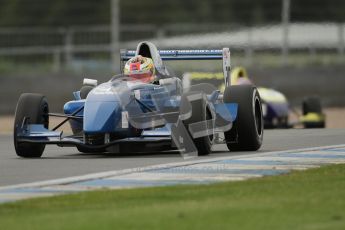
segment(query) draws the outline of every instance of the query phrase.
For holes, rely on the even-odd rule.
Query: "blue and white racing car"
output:
[[[39,94],[26,93],[21,95],[17,104],[14,127],[14,144],[17,155],[21,157],[41,157],[47,144],[54,144],[62,147],[67,146],[75,146],[81,152],[109,152],[113,153],[139,151],[155,149],[164,150],[178,149],[185,157],[210,154],[212,145],[225,143],[231,151],[254,151],[260,148],[263,138],[263,120],[261,100],[256,87],[249,85],[231,85],[230,72],[230,52],[228,48],[221,50],[158,50],[153,43],[141,41],[136,50],[121,50],[121,64],[134,57],[139,56],[152,59],[155,70],[155,80],[151,82],[143,82],[124,73],[115,76],[107,82],[97,85],[97,80],[85,79],[84,84],[80,91],[74,92],[75,100],[65,103],[63,114],[50,113],[46,97]],[[188,89],[183,89],[180,78],[171,75],[162,60],[195,60],[199,61],[216,59],[223,60],[223,68],[224,80],[226,88],[223,94],[213,86],[208,84],[201,84],[192,86]],[[49,118],[52,116],[65,118],[60,124],[54,127],[49,127]],[[60,129],[66,122],[70,124],[73,134],[65,136]]]

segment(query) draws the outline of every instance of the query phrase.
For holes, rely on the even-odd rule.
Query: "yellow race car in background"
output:
[[[262,108],[265,128],[290,128],[298,125],[302,125],[306,128],[325,128],[325,116],[323,113],[320,98],[316,96],[304,98],[302,104],[302,111],[300,113],[295,110],[290,108],[288,100],[284,94],[276,90],[265,87],[257,87],[262,101]],[[199,80],[208,81],[216,86],[218,86],[221,91],[224,88],[223,77],[221,73],[199,73],[193,72],[191,73],[185,73],[183,77],[183,84],[186,85],[194,84]],[[231,73],[231,85],[253,84],[249,77],[245,68],[241,67],[235,67]],[[290,122],[289,117],[290,113],[297,114],[298,118],[298,121]]]

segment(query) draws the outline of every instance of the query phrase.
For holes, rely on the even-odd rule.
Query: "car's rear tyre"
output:
[[[302,112],[304,116],[308,114],[313,113],[317,114],[322,115],[322,107],[320,98],[316,96],[312,96],[314,97],[309,97],[304,99],[302,103]],[[323,120],[319,120],[321,121],[313,122],[304,122],[303,124],[305,128],[325,128],[325,121]]]
[[[315,96],[316,97],[309,97],[304,99],[302,103],[302,109],[303,115],[305,115],[309,113],[316,113],[320,114],[322,113],[322,109],[321,102],[320,98]]]
[[[236,120],[234,121],[232,129],[224,133],[227,144],[228,149],[232,151],[254,151],[259,149],[262,145],[264,124],[260,97],[256,87],[249,85],[237,85],[233,86],[226,87],[223,98],[224,103],[238,103],[238,111]]]
[[[36,158],[41,157],[45,148],[45,144],[29,143],[19,143],[17,139],[17,133],[18,129],[22,126],[24,118],[27,118],[27,124],[43,124],[48,130],[49,122],[49,109],[47,100],[45,96],[39,94],[25,93],[20,96],[18,101],[15,114],[14,127],[14,145],[16,153],[18,156],[26,158]]]
[[[304,128],[308,129],[319,128],[325,128],[326,124],[325,125],[325,121],[321,121],[319,122],[305,122],[303,123],[304,127]]]
[[[93,86],[85,85],[80,89],[80,95],[81,99],[86,99],[86,98],[90,91],[94,88]]]
[[[190,136],[193,140],[194,145],[197,149],[198,153],[199,156],[206,155],[210,154],[212,150],[211,149],[212,145],[213,133],[209,135],[193,139],[191,132],[190,134],[189,125],[191,124],[208,120],[212,120],[212,116],[210,108],[208,104],[207,99],[205,94],[200,92],[188,92],[182,96],[181,100],[188,100],[188,96],[193,95],[200,95],[200,98],[196,99],[189,100],[189,101],[191,105],[191,115],[188,119],[184,120],[183,119],[183,123]]]

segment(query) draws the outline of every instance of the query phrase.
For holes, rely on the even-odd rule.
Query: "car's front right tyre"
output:
[[[49,109],[47,100],[45,96],[38,94],[29,93],[25,93],[20,96],[16,108],[14,123],[14,145],[16,153],[18,156],[26,158],[36,158],[41,157],[45,148],[45,144],[35,143],[22,143],[18,141],[18,131],[23,125],[25,118],[28,124],[41,124],[48,129],[49,123]]]

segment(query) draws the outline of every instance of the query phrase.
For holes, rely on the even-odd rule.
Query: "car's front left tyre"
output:
[[[212,152],[213,134],[214,133],[210,133],[209,134],[210,130],[204,130],[204,135],[198,138],[194,138],[189,127],[190,125],[194,124],[203,126],[202,123],[207,123],[208,120],[212,120],[212,114],[205,94],[201,92],[195,92],[191,91],[182,95],[181,102],[182,100],[186,103],[190,103],[191,107],[191,113],[190,117],[182,122],[191,137],[198,152],[198,156],[208,155]],[[193,99],[187,99],[191,97]]]

